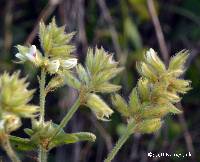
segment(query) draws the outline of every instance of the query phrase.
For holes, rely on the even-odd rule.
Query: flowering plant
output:
[[[190,81],[179,78],[184,71],[184,64],[188,56],[188,52],[184,50],[180,52],[172,58],[167,68],[159,58],[154,50],[150,49],[145,55],[143,61],[137,64],[137,69],[141,76],[136,86],[132,91],[130,95],[130,99],[128,103],[116,92],[121,89],[121,86],[111,83],[111,80],[123,70],[123,67],[119,67],[119,63],[113,60],[113,55],[108,53],[102,48],[88,49],[85,64],[83,65],[79,63],[77,58],[72,54],[76,48],[69,43],[75,33],[66,34],[63,27],[57,27],[54,18],[48,26],[41,22],[39,28],[39,37],[41,46],[41,50],[34,45],[28,46],[17,45],[16,63],[22,64],[28,62],[40,70],[40,77],[38,77],[40,97],[39,106],[28,104],[33,96],[34,90],[27,90],[28,84],[25,78],[19,79],[19,72],[9,75],[7,72],[0,76],[0,144],[13,162],[20,162],[20,160],[12,148],[12,144],[16,149],[26,151],[39,149],[38,162],[47,162],[48,152],[53,148],[61,145],[83,141],[95,142],[96,136],[91,132],[65,133],[64,128],[68,123],[80,106],[84,105],[89,108],[99,120],[108,121],[113,112],[109,105],[99,96],[102,94],[112,94],[111,98],[113,105],[123,116],[127,118],[127,130],[119,140],[105,161],[107,162],[111,161],[130,135],[135,132],[146,133],[152,133],[158,130],[162,124],[162,117],[170,113],[180,113],[182,112],[173,105],[181,100],[179,94],[185,94],[190,88]],[[45,103],[47,94],[66,84],[79,92],[78,97],[68,112],[63,118],[59,124],[45,120]],[[23,129],[30,138],[23,138],[14,136],[9,134],[21,126],[21,118],[31,118],[32,127]],[[50,82],[45,79],[48,74],[50,78]]]

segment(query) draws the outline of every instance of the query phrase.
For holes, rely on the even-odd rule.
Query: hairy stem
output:
[[[40,83],[39,81],[40,85],[40,121],[43,122],[44,122],[45,112],[45,99],[46,95],[45,90],[46,74],[45,69],[42,69],[41,72]],[[39,149],[39,156],[38,158],[39,162],[46,162],[47,160],[47,151],[42,148],[42,146],[40,146]]]
[[[3,149],[4,149],[11,160],[13,162],[21,162],[21,161],[16,154],[12,148],[10,143],[9,138],[7,134],[1,135],[2,137],[2,139],[0,139],[1,141],[1,145]]]
[[[104,162],[111,162],[111,160],[113,160],[116,155],[123,145],[127,140],[129,137],[133,132],[135,125],[134,121],[132,121],[128,124],[127,129],[125,132],[119,139],[114,147],[108,155],[106,159],[105,158]]]
[[[60,130],[61,132],[63,128],[67,125],[69,121],[72,117],[74,114],[78,109],[81,103],[80,101],[80,97],[79,96],[73,105],[70,109],[68,113],[66,115],[62,120],[58,127],[54,133],[51,139],[52,140],[56,135],[60,133]]]
[[[39,162],[47,162],[47,158],[48,152],[43,148],[41,147],[43,146],[40,146],[39,153]]]
[[[46,95],[45,90],[45,86],[46,74],[45,69],[43,69],[41,70],[40,85],[40,121],[44,122],[45,110],[45,99]]]

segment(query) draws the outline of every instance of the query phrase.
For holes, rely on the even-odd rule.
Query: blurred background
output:
[[[200,71],[200,1],[198,0],[93,0],[0,0],[0,74],[4,71],[12,72],[18,69],[22,71],[22,76],[28,76],[28,79],[31,83],[30,87],[34,88],[38,86],[36,77],[38,72],[35,68],[28,65],[18,65],[13,63],[16,50],[15,45],[20,44],[34,44],[39,46],[38,35],[38,23],[42,18],[47,24],[54,15],[59,26],[66,24],[66,32],[78,31],[72,42],[77,48],[76,55],[83,64],[88,47],[102,46],[108,51],[113,52],[115,58],[120,61],[120,64],[126,67],[125,71],[113,81],[124,86],[119,93],[128,100],[128,95],[137,82],[138,74],[135,68],[136,61],[140,60],[145,51],[151,47],[158,51],[160,56],[167,65],[170,56],[183,49],[189,49],[190,55],[187,65],[188,68],[184,77],[191,80],[193,89],[188,94],[183,97],[182,103],[183,114],[178,116],[173,115],[166,117],[165,123],[160,131],[152,135],[146,135],[136,134],[132,136],[122,148],[113,162],[174,162],[178,161],[187,162],[195,162],[200,161],[200,99],[200,85],[199,81]],[[96,143],[79,143],[60,147],[51,151],[49,157],[49,162],[102,162],[107,154],[124,130],[126,121],[116,111],[111,118],[112,122],[105,122],[97,121],[95,116],[87,109],[81,107],[65,129],[67,132],[90,131],[96,134],[97,138]],[[77,94],[76,91],[66,86],[47,96],[46,112],[46,120],[52,120],[58,123],[71,106]],[[155,158],[147,156],[148,152],[152,152],[155,155],[159,153],[180,154],[184,155],[190,152],[192,157],[165,157]],[[18,152],[21,158],[25,162],[36,162],[36,156],[37,152]],[[23,131],[23,128],[30,127],[30,120],[24,120],[24,126],[13,134],[23,137],[27,137]],[[0,156],[6,161],[5,153],[0,150]],[[33,101],[34,103],[38,103],[37,92]],[[104,96],[108,103],[111,105],[109,96]]]

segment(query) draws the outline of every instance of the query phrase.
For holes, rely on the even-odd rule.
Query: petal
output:
[[[53,60],[49,62],[48,67],[48,71],[51,73],[56,73],[58,70],[60,66],[60,61],[58,60]]]
[[[30,53],[26,53],[25,55],[29,61],[34,62],[35,62],[36,58],[31,54]]]
[[[16,57],[22,61],[26,61],[26,57],[20,53],[18,53],[14,56]]]
[[[73,58],[65,60],[62,62],[62,67],[68,69],[70,69],[76,66],[77,64],[77,59],[76,58]]]
[[[35,45],[32,45],[30,48],[29,52],[30,54],[35,56],[37,50]]]

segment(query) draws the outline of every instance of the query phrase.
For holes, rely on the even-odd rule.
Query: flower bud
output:
[[[87,99],[86,105],[92,110],[97,117],[97,118],[101,120],[108,121],[109,116],[113,113],[113,111],[100,97],[95,94],[89,94],[88,98]]]
[[[63,60],[61,61],[61,65],[63,68],[64,69],[70,69],[76,66],[77,64],[77,59],[75,58],[69,58],[71,59]]]
[[[47,66],[47,69],[50,74],[52,74],[57,73],[60,66],[60,61],[58,60],[53,60],[49,62]]]
[[[146,53],[145,57],[145,61],[149,64],[158,72],[164,72],[166,69],[164,64],[157,55],[157,54],[151,47]]]
[[[30,48],[18,45],[17,48],[19,52],[19,54],[18,52],[15,56],[20,60],[19,63],[24,63],[22,62],[28,61],[32,62],[34,65],[39,66],[40,66],[42,61],[41,59],[41,55],[37,49],[35,45],[32,45]]]
[[[162,124],[161,120],[158,118],[154,118],[156,119],[148,119],[138,123],[136,126],[135,131],[139,133],[151,133],[156,132],[159,128],[160,130],[160,128]]]

